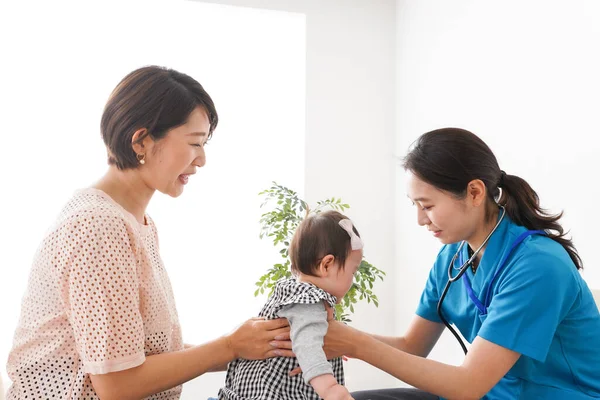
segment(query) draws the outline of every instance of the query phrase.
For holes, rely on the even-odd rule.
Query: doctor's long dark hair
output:
[[[443,128],[426,133],[419,137],[414,146],[404,159],[403,166],[424,181],[461,199],[465,197],[468,183],[476,178],[484,182],[491,204],[495,204],[495,199],[500,193],[498,187],[502,188],[502,196],[498,202],[504,206],[509,217],[517,224],[532,230],[544,230],[548,236],[563,246],[578,269],[582,268],[582,261],[571,239],[567,238],[563,228],[558,221],[562,216],[562,212],[554,215],[540,207],[538,195],[525,180],[515,175],[506,174],[501,170],[491,149],[476,135],[466,130],[455,128]],[[488,206],[487,213],[491,217],[491,211]]]

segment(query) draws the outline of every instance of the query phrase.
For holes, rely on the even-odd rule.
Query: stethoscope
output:
[[[506,211],[504,207],[499,205],[502,213],[497,223],[482,243],[465,262],[462,262],[462,249],[467,241],[462,241],[450,262],[448,268],[448,279],[437,306],[437,313],[443,323],[453,334],[459,343],[466,355],[468,351],[463,341],[455,330],[444,317],[441,311],[442,304],[451,284],[461,278],[462,278],[469,297],[478,309],[481,315],[487,315],[487,309],[491,303],[492,285],[497,277],[506,265],[508,258],[516,247],[527,237],[535,234],[546,235],[546,231],[536,230],[528,230],[519,235],[512,244],[508,252],[505,254],[484,293],[483,302],[479,300],[473,291],[470,280],[465,273],[477,256],[493,235],[505,217]],[[454,264],[460,255],[460,267],[456,268]],[[454,276],[453,271],[458,271]]]

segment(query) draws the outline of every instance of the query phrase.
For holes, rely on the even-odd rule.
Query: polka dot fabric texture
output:
[[[7,366],[8,373],[13,382],[6,399],[99,399],[93,389],[89,374],[104,374],[140,366],[147,356],[183,349],[180,327],[170,282],[159,254],[157,231],[151,219],[146,215],[147,225],[141,224],[130,214],[103,192],[95,189],[86,189],[77,192],[61,213],[57,221],[47,234],[36,254],[27,289],[22,302],[21,314]],[[149,399],[179,399],[181,391],[181,386],[149,397]]]

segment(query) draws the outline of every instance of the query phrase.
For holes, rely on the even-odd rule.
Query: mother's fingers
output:
[[[287,319],[283,318],[277,318],[279,319],[267,320],[258,323],[264,324],[264,326],[265,330],[269,330],[270,331],[280,329],[285,327],[289,327],[289,323]]]
[[[295,354],[290,350],[276,349],[274,349],[267,352],[266,355],[267,358],[276,357],[295,357]]]
[[[292,345],[291,341],[287,340],[288,341],[282,341],[274,340],[268,343],[273,347],[280,349],[292,349]]]
[[[275,340],[290,340],[290,330],[289,326],[284,328],[278,329],[279,330],[270,331],[270,333]]]

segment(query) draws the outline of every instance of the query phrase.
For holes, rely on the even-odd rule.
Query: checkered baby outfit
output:
[[[277,357],[264,360],[255,360],[237,359],[229,364],[226,380],[226,386],[219,391],[219,400],[319,400],[320,398],[311,385],[305,383],[301,374],[291,377],[288,372],[300,366],[296,358]],[[293,278],[279,281],[276,285],[274,292],[258,315],[270,319],[278,318],[278,313],[283,307],[294,304],[316,304],[324,301],[334,308],[336,302],[336,298],[312,284],[300,282]],[[341,357],[329,361],[332,365],[334,376],[339,384],[344,385],[344,374]]]

